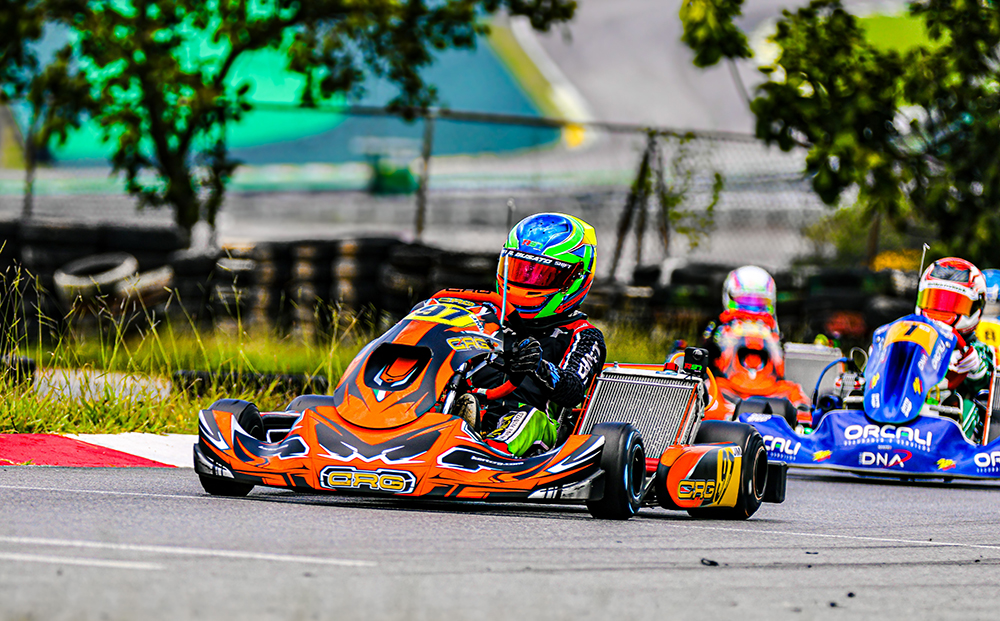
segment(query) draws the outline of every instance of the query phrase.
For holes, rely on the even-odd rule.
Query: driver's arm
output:
[[[575,407],[584,401],[587,388],[593,379],[603,366],[606,356],[606,349],[602,333],[597,328],[589,327],[574,334],[569,348],[563,358],[558,364],[543,359],[533,374],[547,394],[547,399],[563,407]]]

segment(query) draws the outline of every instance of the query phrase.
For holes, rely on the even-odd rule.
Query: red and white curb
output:
[[[0,466],[21,465],[36,465],[80,467],[193,467],[193,446],[197,441],[197,435],[175,434],[161,435],[136,433],[108,434],[59,435],[51,434],[0,434]]]

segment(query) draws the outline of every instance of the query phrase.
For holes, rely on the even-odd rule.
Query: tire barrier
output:
[[[398,318],[403,316],[418,302],[429,297],[435,292],[431,283],[431,271],[439,264],[443,254],[443,250],[420,244],[404,244],[391,249],[378,274],[378,285],[381,292],[384,307],[391,317]]]
[[[299,242],[292,250],[290,298],[293,302],[293,328],[306,338],[314,338],[328,333],[333,326],[336,314],[331,297],[331,292],[334,286],[334,264],[341,254],[341,243],[337,239]]]
[[[16,252],[14,258],[21,268],[19,298],[20,332],[30,334],[50,333],[56,336],[64,330],[67,315],[71,309],[63,300],[63,296],[68,294],[67,300],[75,299],[73,292],[64,288],[61,294],[56,290],[55,271],[76,261],[97,255],[113,253],[127,253],[137,261],[137,272],[153,271],[168,265],[170,254],[189,245],[187,234],[175,226],[158,224],[126,225],[115,223],[37,218],[30,220],[0,224],[0,233],[11,245]],[[0,267],[9,267],[4,261],[4,252],[0,252]]]
[[[203,396],[214,387],[220,390],[233,392],[270,390],[284,394],[326,394],[330,386],[330,380],[326,376],[298,374],[277,374],[242,372],[229,372],[177,370],[172,375],[174,389],[188,392],[196,396]]]
[[[330,298],[336,308],[345,313],[345,319],[359,318],[368,323],[376,322],[384,309],[382,292],[379,286],[379,277],[382,266],[388,262],[389,254],[402,243],[395,237],[348,238],[339,243],[339,255],[331,262],[332,280],[330,291]]]
[[[210,304],[213,284],[212,279],[220,253],[214,250],[206,250],[194,251],[185,249],[171,253],[168,257],[168,265],[173,269],[174,277],[172,294],[167,306],[167,312],[172,315],[197,324],[206,323],[211,320]]]
[[[54,274],[53,279],[57,296],[67,308],[72,308],[81,303],[85,306],[92,308],[99,296],[108,296],[114,293],[119,285],[127,278],[136,274],[139,266],[137,259],[128,253],[111,253],[90,256],[72,261],[57,269]]]
[[[498,252],[474,253],[443,252],[439,257],[437,264],[433,266],[430,272],[430,285],[432,293],[444,288],[454,287],[463,288],[492,290],[496,289],[496,281]]]

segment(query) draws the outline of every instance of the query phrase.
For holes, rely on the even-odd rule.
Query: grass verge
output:
[[[265,329],[245,326],[237,319],[226,329],[203,327],[184,317],[164,318],[144,309],[124,319],[106,308],[94,315],[71,315],[59,323],[40,318],[36,323],[50,328],[30,339],[21,324],[28,319],[22,316],[8,322],[5,336],[0,336],[0,353],[31,357],[39,364],[34,383],[17,383],[0,373],[0,433],[197,433],[197,412],[219,398],[239,398],[253,401],[263,410],[282,410],[293,396],[276,383],[264,387],[208,385],[198,394],[170,388],[170,377],[178,370],[212,371],[221,376],[235,373],[294,374],[328,377],[332,388],[361,347],[381,332],[344,313],[333,321],[334,329],[321,340],[304,334],[280,335]],[[676,337],[692,339],[697,326],[681,326],[678,330],[611,324],[601,326],[605,333],[609,362],[662,362]]]

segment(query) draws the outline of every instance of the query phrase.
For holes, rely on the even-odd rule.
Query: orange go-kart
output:
[[[722,375],[716,375],[710,389],[712,399],[706,415],[708,419],[731,420],[738,409],[740,413],[763,407],[767,412],[784,416],[793,429],[798,423],[811,424],[810,401],[799,384],[784,379],[784,356],[779,337],[771,325],[757,318],[757,314],[747,312],[747,318],[732,321],[723,326],[717,340],[721,353],[715,365]]]
[[[727,422],[701,422],[706,395],[698,360],[689,360],[688,369],[635,365],[608,365],[594,382],[584,407],[561,414],[565,440],[553,450],[522,459],[488,446],[464,419],[452,414],[458,395],[474,391],[488,399],[500,398],[514,389],[510,382],[495,387],[473,387],[469,379],[483,364],[502,368],[502,327],[497,319],[502,301],[495,292],[445,290],[411,313],[356,355],[331,396],[304,395],[294,399],[284,412],[261,413],[249,402],[223,398],[199,413],[199,441],[194,448],[194,465],[205,491],[213,495],[243,496],[259,485],[310,491],[474,501],[584,503],[595,518],[628,519],[646,504],[689,511],[693,515],[746,520],[765,501],[782,502],[784,495],[784,464],[768,464],[761,436],[747,424]],[[704,356],[704,350],[692,350],[691,357]]]

